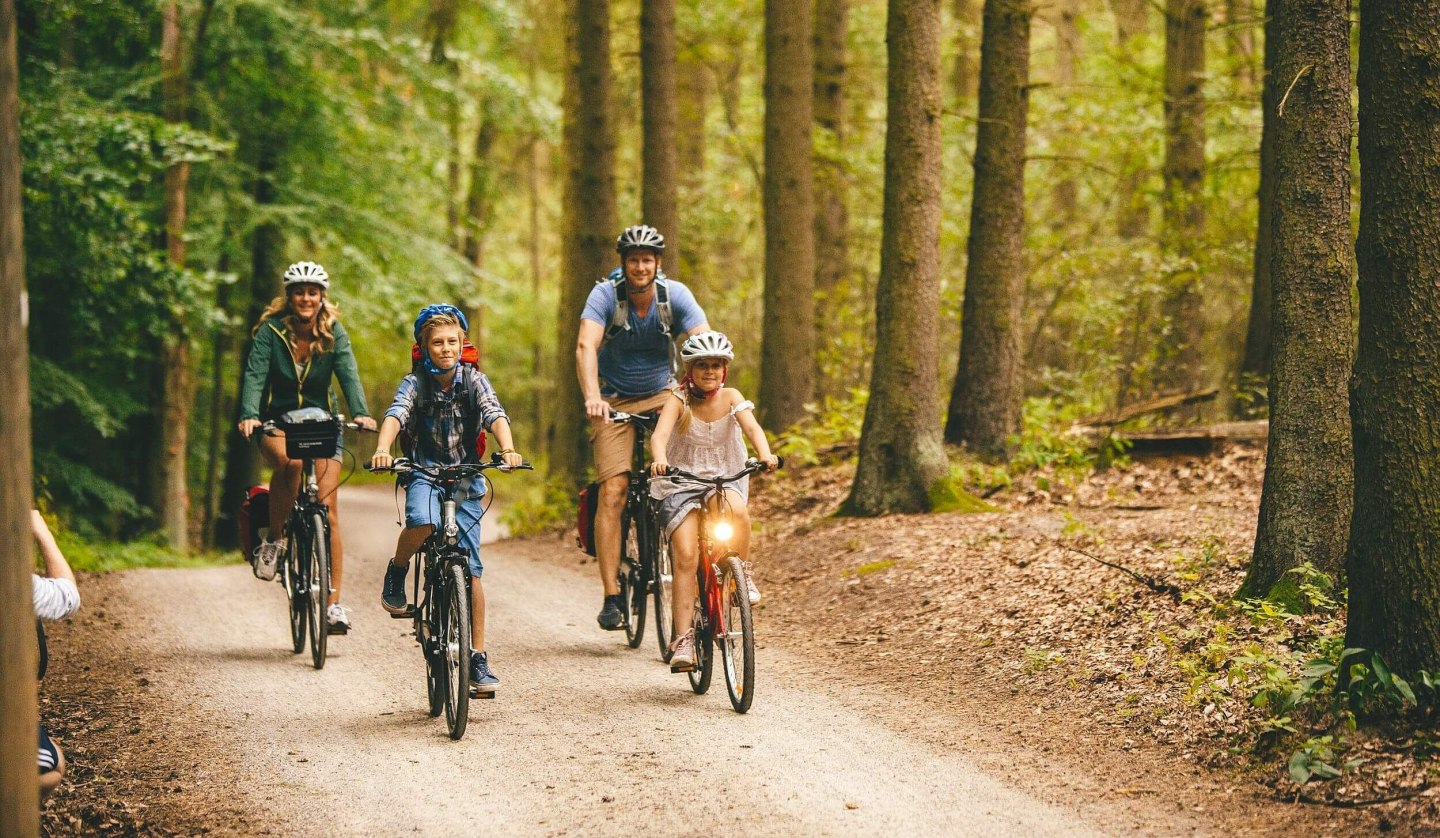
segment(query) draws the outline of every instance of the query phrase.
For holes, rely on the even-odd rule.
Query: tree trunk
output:
[[[452,89],[447,93],[446,122],[449,146],[446,164],[446,194],[445,201],[450,245],[456,252],[464,253],[465,243],[459,204],[461,188],[461,119],[459,93],[460,68],[458,63],[448,57],[447,46],[453,33],[458,16],[459,0],[431,0],[426,21],[426,30],[431,42],[430,59],[432,64],[442,68],[451,79]]]
[[[1247,98],[1253,91],[1257,82],[1254,63],[1255,40],[1254,35],[1254,9],[1253,0],[1225,0],[1226,41],[1229,51],[1234,75],[1236,95]],[[1272,16],[1268,12],[1265,19],[1269,20]]]
[[[586,297],[596,281],[604,277],[614,262],[613,238],[616,234],[614,149],[609,108],[611,88],[609,0],[571,0],[569,25],[567,29],[567,71],[564,98],[564,140],[567,171],[563,210],[565,268],[560,306],[557,345],[562,357],[574,348],[580,316]],[[574,374],[558,376],[561,383],[556,404],[556,436],[550,448],[552,474],[580,483],[588,456],[581,392]],[[561,368],[574,369],[568,362]]]
[[[212,357],[206,455],[205,489],[203,499],[203,520],[201,528],[202,546],[206,550],[215,548],[215,525],[219,510],[220,448],[233,406],[229,410],[224,395],[224,372],[230,351],[232,338],[225,326],[217,326],[212,333]],[[216,310],[224,312],[229,310],[230,284],[220,284],[217,290]],[[222,251],[218,270],[223,273],[228,271],[228,256]]]
[[[889,512],[922,512],[932,510],[935,487],[948,477],[948,463],[942,444],[939,423],[937,341],[940,277],[939,240],[941,213],[941,117],[940,0],[889,0],[887,30],[888,73],[884,211],[880,278],[876,293],[877,327],[870,398],[866,408],[855,481],[845,507],[850,514],[877,515]]]
[[[642,214],[644,222],[659,229],[666,238],[665,262],[678,268],[681,242],[678,208],[678,156],[677,143],[678,121],[675,10],[675,0],[642,0],[640,22],[642,88],[643,148]]]
[[[1350,222],[1351,133],[1350,0],[1271,0],[1272,30],[1265,47],[1274,54],[1267,99],[1276,99],[1277,85],[1299,79],[1286,98],[1286,110],[1275,118],[1273,256],[1275,365],[1271,375],[1269,440],[1257,535],[1249,572],[1239,592],[1241,596],[1294,595],[1296,580],[1285,573],[1305,562],[1337,578],[1342,567],[1353,501],[1348,382],[1352,358],[1351,286],[1354,258]]]
[[[1124,238],[1140,238],[1148,234],[1150,209],[1142,188],[1147,172],[1147,165],[1142,150],[1136,149],[1126,154],[1118,188],[1117,205],[1119,209],[1117,221],[1117,233]],[[1117,39],[1119,51],[1133,62],[1137,51],[1135,40],[1149,30],[1149,0],[1111,0],[1116,26]]]
[[[473,154],[469,168],[469,186],[465,204],[465,215],[462,234],[462,252],[472,269],[472,283],[464,296],[468,302],[470,328],[469,337],[483,363],[486,356],[485,299],[482,270],[485,240],[491,221],[491,205],[493,201],[492,152],[496,135],[496,121],[488,99],[480,102],[480,123],[477,128]]]
[[[677,58],[678,124],[676,139],[679,193],[687,205],[697,199],[693,197],[702,186],[705,166],[706,138],[710,85],[705,64],[689,50],[682,50]],[[704,278],[705,255],[699,252],[701,244],[692,234],[678,261],[667,256],[667,262],[696,294],[699,299],[709,299]]]
[[[1204,36],[1207,19],[1205,0],[1166,0],[1166,47],[1165,100],[1166,142],[1164,166],[1165,240],[1167,252],[1190,265],[1179,268],[1168,280],[1160,307],[1166,335],[1162,338],[1155,380],[1165,390],[1192,390],[1206,383],[1202,345],[1205,330],[1203,305],[1199,287],[1201,271],[1195,261],[1203,249],[1202,236],[1205,224],[1203,193],[1205,166]]]
[[[1028,74],[1031,7],[1027,0],[985,0],[983,24],[979,112],[965,292],[963,301],[960,355],[945,428],[945,441],[966,445],[983,456],[1004,456],[1021,428],[1021,293],[1024,282],[1024,163],[1028,101]]]
[[[979,77],[978,73],[981,27],[980,13],[982,3],[978,0],[954,0],[954,23],[956,30],[955,48],[956,56],[952,72],[952,92],[957,108],[964,103],[973,101],[978,93]]]
[[[1082,44],[1078,23],[1080,11],[1080,0],[1060,0],[1053,9],[1053,23],[1056,35],[1054,85],[1059,96],[1069,98],[1077,83]],[[1061,162],[1064,169],[1051,192],[1051,210],[1049,222],[1052,228],[1063,229],[1074,220],[1078,207],[1079,191],[1072,164]]]
[[[1272,296],[1271,273],[1272,226],[1275,185],[1275,137],[1278,129],[1275,113],[1280,94],[1272,67],[1276,53],[1274,28],[1275,0],[1267,0],[1266,7],[1264,73],[1261,96],[1262,112],[1262,132],[1259,157],[1258,214],[1257,234],[1254,249],[1252,292],[1245,343],[1239,372],[1235,408],[1236,415],[1246,415],[1258,408],[1252,395],[1254,387],[1269,378],[1271,370]]]
[[[520,423],[530,434],[528,446],[532,462],[548,462],[549,416],[546,410],[546,395],[544,369],[546,312],[538,303],[542,296],[543,273],[541,208],[542,194],[542,164],[549,150],[538,130],[531,137],[526,166],[527,211],[529,219],[528,258],[531,286],[531,300],[537,302],[530,308],[533,321],[531,339],[531,413],[528,421]],[[539,78],[543,47],[541,30],[538,26],[533,29],[526,57],[528,93],[537,98],[542,95]],[[538,16],[543,0],[531,0],[527,5],[532,15]]]
[[[759,412],[764,423],[777,433],[805,417],[804,405],[813,400],[815,369],[814,298],[815,269],[813,147],[813,66],[811,0],[767,0],[765,7],[764,156],[765,283]]]
[[[172,303],[170,333],[164,348],[163,403],[160,431],[160,476],[156,509],[158,521],[172,550],[183,552],[189,547],[189,493],[187,471],[188,433],[195,393],[195,383],[190,356],[188,327],[191,317]],[[162,40],[162,85],[164,117],[169,124],[184,123],[187,108],[186,81],[181,45],[181,27],[177,0],[167,0],[163,13]],[[189,162],[181,161],[170,165],[165,172],[164,203],[166,220],[165,235],[169,260],[176,269],[184,269],[186,257],[185,234]]]
[[[836,313],[847,285],[848,267],[848,215],[846,205],[846,107],[845,83],[847,68],[846,40],[848,0],[817,0],[815,11],[815,59],[814,114],[820,135],[815,162],[816,205],[815,218],[816,280],[816,380],[820,396],[839,394],[843,382],[826,378],[824,360],[847,352],[843,346],[829,345]]]
[[[28,372],[27,306],[25,300],[21,164],[19,138],[16,20],[13,0],[0,0],[0,447],[7,453],[0,461],[0,611],[0,667],[6,675],[0,679],[0,836],[37,836],[39,827],[36,761],[37,699],[36,680],[28,676],[37,670],[37,650],[32,597],[33,538],[30,525],[33,477]]]
[[[1440,89],[1440,5],[1422,0],[1392,0],[1362,5],[1359,41],[1361,212],[1358,242],[1360,327],[1351,399],[1355,461],[1353,518],[1347,560],[1350,595],[1346,645],[1379,652],[1395,671],[1411,677],[1417,670],[1440,671],[1440,515],[1440,474],[1433,418],[1440,414],[1440,263],[1440,117],[1433,106],[1435,90]]]

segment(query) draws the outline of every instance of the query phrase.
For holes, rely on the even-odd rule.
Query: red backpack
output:
[[[419,418],[433,409],[433,382],[430,375],[424,368],[421,348],[418,342],[411,345],[412,373],[416,376],[418,387],[418,397],[407,422],[401,430],[399,441],[405,455],[414,458],[418,437]],[[482,424],[476,394],[470,393],[471,409],[466,412],[466,425],[463,435],[467,448],[473,448],[474,462],[480,462],[486,453],[487,437]],[[478,370],[479,358],[478,349],[466,339],[463,343],[460,363]]]

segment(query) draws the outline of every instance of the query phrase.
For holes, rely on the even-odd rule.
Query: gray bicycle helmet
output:
[[[288,267],[283,276],[283,284],[286,289],[295,284],[315,284],[326,290],[329,286],[329,279],[328,274],[322,266],[317,263],[306,261],[302,261],[293,264]]]
[[[733,344],[723,333],[716,331],[709,331],[692,336],[685,341],[681,348],[680,356],[683,363],[688,365],[702,358],[719,358],[728,362],[734,359]]]
[[[646,225],[634,225],[626,228],[616,240],[616,250],[623,257],[630,251],[636,249],[647,249],[652,251],[658,256],[664,254],[665,240],[663,236],[656,228]]]

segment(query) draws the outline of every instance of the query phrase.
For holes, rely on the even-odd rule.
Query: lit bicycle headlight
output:
[[[730,521],[726,520],[721,520],[714,525],[713,532],[715,539],[722,542],[727,542],[734,536],[734,528]]]

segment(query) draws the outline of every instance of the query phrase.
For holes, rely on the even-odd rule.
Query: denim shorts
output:
[[[472,577],[479,579],[484,569],[479,557],[480,535],[480,520],[483,510],[482,496],[462,491],[457,493],[456,519],[459,530],[458,544],[467,554],[469,567]],[[439,526],[441,515],[439,490],[429,481],[417,477],[406,486],[405,521],[407,527]]]

